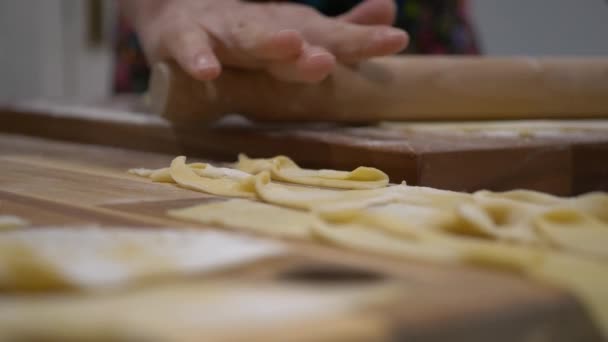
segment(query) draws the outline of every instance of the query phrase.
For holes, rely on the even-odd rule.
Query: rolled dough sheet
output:
[[[25,227],[29,225],[29,223],[25,220],[19,217],[11,215],[0,215],[0,232],[3,230],[8,230]]]
[[[381,285],[320,287],[282,284],[207,281],[203,282],[194,280],[182,283],[164,283],[140,288],[80,295],[76,294],[52,294],[33,296],[0,296],[0,340],[5,341],[177,341],[246,341],[291,340],[292,335],[275,335],[280,331],[291,334],[298,330],[298,340],[336,340],[330,336],[322,339],[315,338],[325,331],[344,332],[344,329],[330,329],[343,320],[349,321],[360,312],[370,306],[384,305],[394,300],[400,291],[396,285],[390,283]],[[373,340],[385,327],[379,322],[366,315],[366,320],[355,320],[347,331],[353,330],[353,339]]]
[[[286,253],[286,247],[279,242],[262,240],[225,232],[181,229],[177,230],[102,228],[85,227],[63,228],[48,227],[4,232],[0,234],[0,289],[21,291],[63,288],[102,288],[142,282],[153,278],[174,277],[203,273]]]
[[[238,158],[238,162],[233,166],[237,169],[252,174],[257,174],[264,171],[270,172],[272,179],[295,184],[344,189],[372,189],[385,187],[389,181],[388,175],[381,171],[375,168],[365,167],[359,167],[352,171],[342,171],[322,169],[320,170],[304,169],[300,167],[293,161],[285,156],[278,156],[273,158],[263,159],[252,159],[241,153]]]
[[[358,190],[350,190],[322,189],[311,187],[298,186],[273,182],[269,172],[263,171],[255,176],[255,190],[259,198],[266,202],[286,207],[309,210],[318,207],[331,203],[344,202],[367,201],[380,198],[385,202],[396,197],[403,187],[399,186],[390,186],[376,189]]]
[[[248,181],[251,175],[235,169],[215,167],[209,164],[201,163],[196,163],[186,164],[186,157],[180,156],[171,161],[171,167],[154,170],[142,168],[128,170],[129,173],[142,177],[149,178],[155,182],[161,182],[174,183],[185,188],[192,190],[220,196],[252,198],[255,197],[252,181]]]
[[[201,177],[189,167],[185,164],[186,158],[181,155],[172,161],[169,171],[172,179],[179,185],[185,188],[220,196],[239,197],[246,197],[251,198],[255,197],[255,193],[253,192],[253,188],[246,183],[240,180],[236,180],[228,177],[213,178],[209,177]]]
[[[266,234],[278,237],[298,238],[305,239],[310,238],[310,227],[314,217],[311,213],[307,212],[284,208],[264,203],[246,200],[236,199],[199,205],[183,209],[171,210],[167,213],[171,216],[180,219],[212,225],[242,229],[258,233]]]

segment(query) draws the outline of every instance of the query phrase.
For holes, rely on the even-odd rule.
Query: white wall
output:
[[[63,87],[63,75],[62,70],[63,52],[63,42],[61,34],[61,12],[60,0],[48,0],[44,1],[28,0],[12,0],[8,1],[0,1],[0,100],[31,94],[61,95]]]
[[[505,55],[522,54],[539,56],[546,55],[575,55],[608,56],[608,0],[471,0],[472,8],[474,17],[485,53],[495,55]]]
[[[90,1],[78,0],[0,0],[0,101],[17,98],[44,96],[75,96],[87,98],[103,97],[110,94],[111,68],[112,59],[109,39],[103,46],[91,47],[86,42],[86,7]],[[474,17],[484,51],[492,55],[595,55],[608,56],[608,0],[471,0]],[[111,7],[112,1],[104,0],[106,6]]]
[[[87,41],[86,17],[88,1],[78,0],[0,0],[0,101],[31,97],[68,97],[97,98],[107,96],[110,92],[111,67],[112,59],[109,36],[102,45],[90,46]],[[111,2],[105,1],[109,11]]]

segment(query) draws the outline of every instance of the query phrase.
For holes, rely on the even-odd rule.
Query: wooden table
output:
[[[399,260],[336,249],[303,241],[284,241],[289,247],[289,255],[209,275],[210,280],[262,282],[279,285],[296,282],[306,286],[347,286],[354,284],[398,284],[400,289],[397,298],[389,303],[320,322],[301,322],[296,328],[271,330],[259,339],[264,340],[298,335],[305,339],[322,340],[353,340],[388,339],[426,341],[458,340],[469,341],[527,341],[531,340],[564,341],[601,340],[586,314],[574,298],[562,291],[504,274],[459,267],[446,267],[414,261]],[[156,183],[127,174],[125,170],[134,167],[159,167],[167,165],[174,155],[134,151],[127,149],[61,142],[18,135],[0,134],[0,214],[18,215],[36,226],[60,225],[77,226],[89,225],[139,227],[147,229],[193,226],[202,229],[214,228],[175,220],[166,215],[167,209],[184,207],[210,200],[211,196],[178,188],[172,185]]]
[[[304,166],[316,168],[352,169],[362,165],[377,167],[388,173],[392,181],[458,191],[527,189],[542,191],[558,195],[574,195],[596,190],[608,190],[608,120],[583,121],[521,122],[518,128],[507,127],[496,129],[462,129],[434,130],[419,126],[399,127],[392,125],[348,127],[326,123],[304,124],[255,124],[236,118],[226,120],[209,127],[172,125],[158,117],[148,114],[139,99],[128,97],[97,103],[88,103],[64,101],[29,101],[0,106],[0,131],[138,150],[235,161],[237,153],[246,153],[253,157],[269,157],[281,154],[287,155]]]

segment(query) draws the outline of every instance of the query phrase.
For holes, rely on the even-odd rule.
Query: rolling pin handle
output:
[[[151,108],[153,112],[175,122],[208,122],[217,119],[223,112],[218,89],[219,85],[218,81],[196,81],[185,72],[174,62],[162,62],[153,65],[150,82],[149,96]]]

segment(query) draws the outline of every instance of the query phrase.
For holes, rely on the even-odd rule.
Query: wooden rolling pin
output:
[[[239,113],[256,120],[278,120],[282,121],[315,120],[346,122],[366,122],[384,120],[440,120],[550,118],[591,118],[608,117],[608,58],[501,58],[477,57],[385,57],[371,60],[354,67],[340,66],[321,84],[301,84],[280,82],[261,71],[226,69],[217,80],[206,82],[195,81],[173,64],[160,63],[154,67],[150,92],[151,103],[155,111],[174,121],[208,121],[229,113]]]

